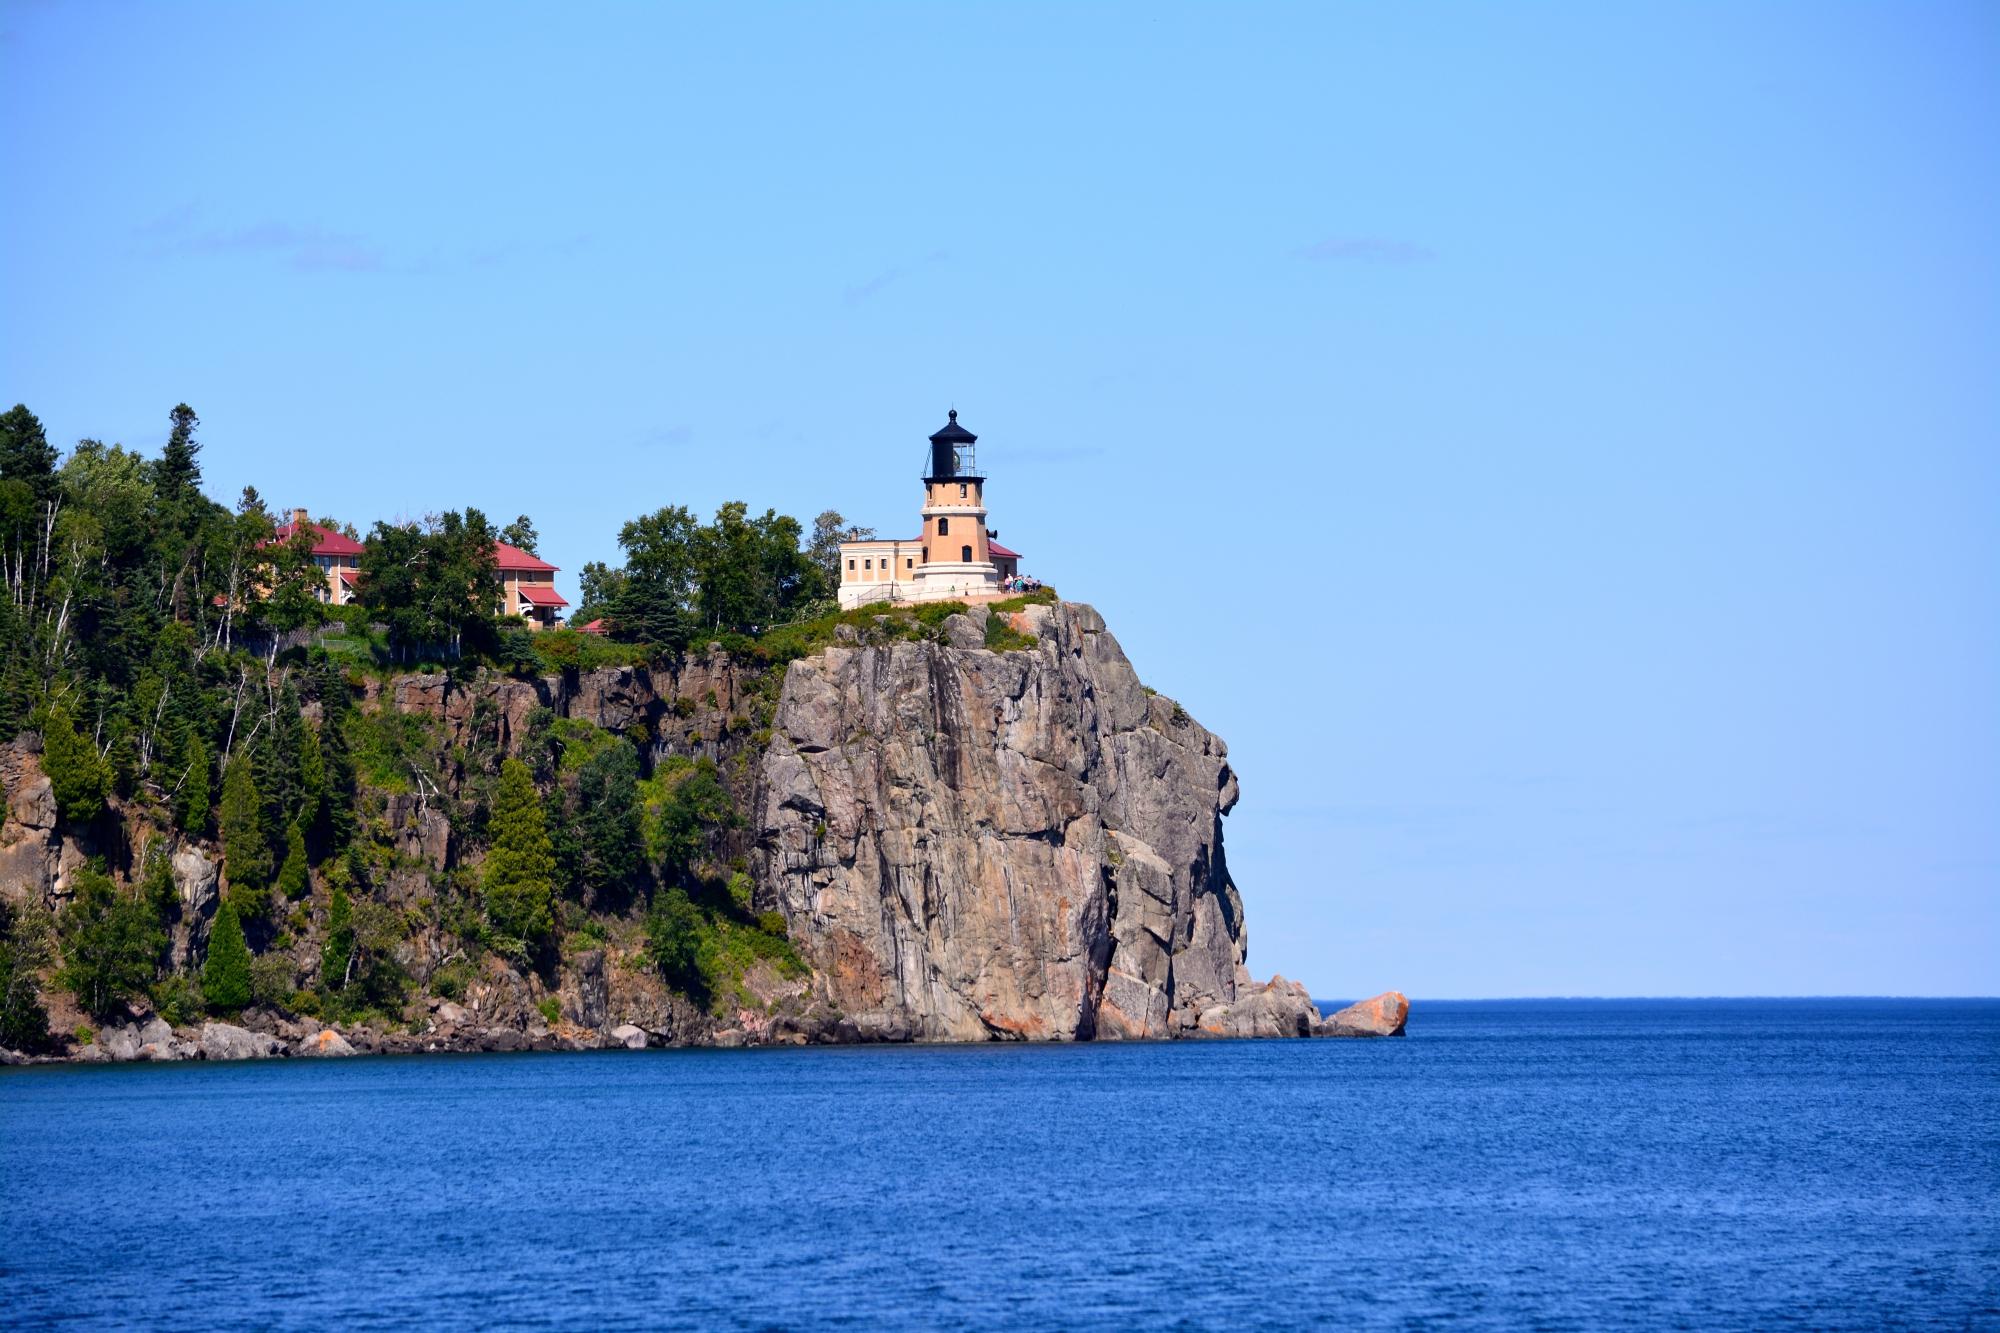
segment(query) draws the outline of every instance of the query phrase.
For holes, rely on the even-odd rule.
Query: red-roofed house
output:
[[[359,571],[358,563],[364,549],[360,543],[335,530],[311,521],[305,508],[294,509],[291,521],[279,526],[267,545],[280,545],[290,542],[302,528],[313,537],[312,555],[315,565],[325,573],[326,585],[320,600],[342,607],[352,602]]]
[[[495,542],[497,573],[502,585],[502,614],[521,616],[534,630],[553,628],[561,623],[561,610],[569,604],[553,587],[553,576],[559,568],[534,555],[503,542]]]

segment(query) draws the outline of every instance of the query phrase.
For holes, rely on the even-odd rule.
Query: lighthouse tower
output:
[[[914,539],[862,538],[857,534],[839,544],[838,603],[844,610],[872,604],[975,598],[999,593],[1002,581],[1019,573],[1020,554],[1001,545],[986,524],[983,484],[974,453],[976,437],[959,425],[955,409],[945,427],[931,436],[924,464],[922,529]]]
[[[910,600],[936,600],[988,594],[997,591],[1000,575],[990,553],[983,492],[984,476],[980,474],[975,455],[976,436],[960,425],[954,408],[945,427],[929,437],[921,531],[918,540],[922,552],[915,568]]]

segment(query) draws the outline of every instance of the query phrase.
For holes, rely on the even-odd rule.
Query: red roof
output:
[[[316,539],[311,553],[318,556],[358,558],[365,551],[361,544],[338,532],[309,521],[304,526]],[[299,525],[295,522],[288,522],[275,529],[274,536],[265,546],[282,544],[290,541]]]
[[[603,618],[597,618],[577,628],[582,632],[601,635],[606,633],[606,627]]]
[[[496,542],[494,548],[498,568],[503,571],[557,572],[558,567],[541,560],[534,555],[503,542]]]
[[[551,585],[521,583],[517,585],[520,596],[532,605],[540,607],[560,607],[569,605]]]
[[[988,544],[989,556],[1003,558],[1020,559],[1019,553],[1018,553],[1002,545],[997,541],[989,539]]]
[[[357,585],[360,577],[360,570],[342,567],[337,572],[340,579],[343,583],[350,585]]]

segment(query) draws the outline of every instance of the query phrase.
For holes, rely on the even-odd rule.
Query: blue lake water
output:
[[[2000,1327],[2000,1001],[1417,1002],[1407,1040],[662,1052],[0,1070],[0,1323],[198,1328],[299,1327],[1507,1327]]]

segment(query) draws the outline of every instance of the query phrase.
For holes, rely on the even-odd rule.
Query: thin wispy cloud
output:
[[[269,257],[297,271],[376,272],[386,268],[386,254],[380,245],[358,234],[293,224],[274,219],[236,227],[196,227],[192,209],[184,208],[161,216],[135,230],[154,255],[239,255]]]
[[[669,449],[682,447],[692,442],[694,435],[692,427],[686,424],[673,424],[653,428],[641,434],[638,441],[639,447]]]
[[[861,305],[902,277],[906,270],[898,267],[889,269],[853,286],[844,289],[842,296],[843,304],[850,308]]]
[[[843,289],[842,302],[847,308],[855,308],[865,303],[912,271],[909,266],[897,265],[880,272],[861,282]],[[923,256],[917,267],[927,266],[945,262],[949,257],[948,252],[940,249],[931,251]]]
[[[1307,260],[1330,262],[1343,261],[1382,265],[1402,265],[1426,262],[1436,258],[1436,253],[1429,247],[1407,240],[1375,236],[1338,236],[1324,239],[1297,251],[1298,256]]]

